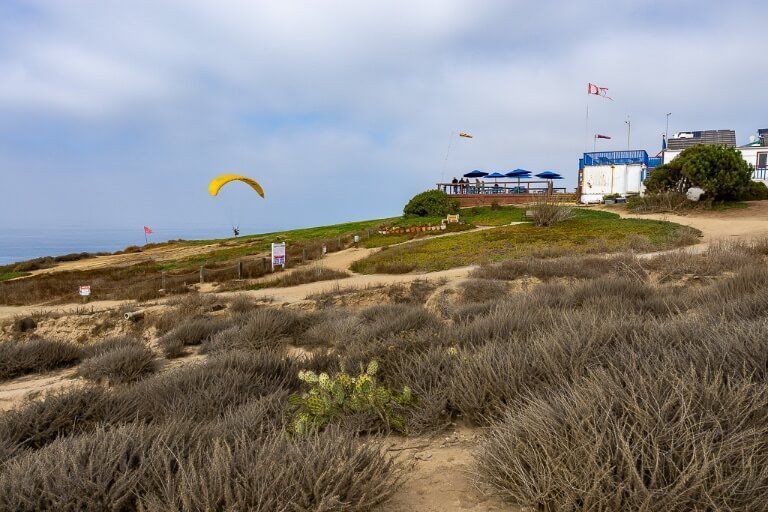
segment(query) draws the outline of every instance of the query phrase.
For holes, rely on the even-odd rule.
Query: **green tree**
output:
[[[708,197],[718,200],[736,200],[745,196],[750,188],[752,168],[742,157],[738,150],[720,145],[696,145],[685,150],[671,162],[654,169],[646,183],[649,193],[657,193],[675,190],[683,192],[692,185],[704,189]]]
[[[458,202],[450,198],[447,194],[438,190],[429,190],[416,195],[408,202],[403,211],[406,216],[417,216],[421,217],[432,216],[440,217],[457,212],[459,207]]]

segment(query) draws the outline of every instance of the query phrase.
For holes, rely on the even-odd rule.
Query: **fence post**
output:
[[[238,280],[240,280],[242,279],[243,271],[243,263],[241,259],[240,261],[238,261],[237,269],[238,275]]]
[[[303,248],[302,251],[302,263],[305,263],[307,258],[307,252],[306,248]]]
[[[162,271],[161,274],[161,287],[164,291],[166,288],[166,275],[165,271]]]
[[[204,266],[201,266],[199,272],[199,281],[202,285],[204,282]]]

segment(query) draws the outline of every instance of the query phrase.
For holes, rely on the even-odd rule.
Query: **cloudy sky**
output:
[[[658,152],[666,113],[672,111],[670,130],[734,128],[740,143],[768,123],[768,60],[765,49],[765,4],[761,1],[497,1],[213,1],[5,0],[0,3],[0,226],[35,227],[213,226],[227,224],[231,211],[222,209],[221,201],[237,206],[242,226],[250,231],[394,215],[412,194],[432,187],[442,174],[450,132],[464,130],[475,134],[473,141],[455,140],[446,166],[449,177],[469,170],[554,169],[569,177],[568,186],[574,186],[578,158],[596,132],[613,136],[600,149],[626,149],[626,116],[632,121],[632,147]],[[207,180],[219,172],[243,172],[263,182],[268,200],[256,200],[236,186],[215,200],[206,195]],[[590,99],[591,125],[585,138],[586,83],[608,86],[615,101]]]

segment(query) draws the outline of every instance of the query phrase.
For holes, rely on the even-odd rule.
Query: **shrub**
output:
[[[573,209],[555,203],[543,202],[534,204],[529,208],[531,218],[535,226],[544,227],[548,227],[573,218]]]
[[[299,344],[304,345],[342,346],[341,347],[352,341],[362,338],[367,339],[366,329],[363,324],[361,319],[352,313],[340,309],[338,312],[327,316],[308,328],[299,340]]]
[[[38,339],[26,341],[12,341],[0,342],[0,381],[35,372],[44,372],[63,367],[75,365],[80,359],[82,355],[82,350],[80,346],[67,342]]]
[[[644,275],[644,271],[637,259],[630,255],[621,255],[609,257],[589,256],[570,256],[555,258],[527,258],[504,261],[498,264],[486,265],[472,271],[471,277],[481,279],[513,280],[527,276],[534,277],[544,280],[556,278],[567,278],[590,279],[610,274],[625,275]]]
[[[273,281],[265,283],[263,287],[284,287],[295,286],[315,282],[341,279],[349,277],[349,273],[328,268],[318,265],[310,266],[312,267],[296,269],[281,276]]]
[[[139,343],[129,345],[123,346],[89,358],[83,361],[78,369],[78,374],[87,380],[98,381],[106,380],[110,383],[122,383],[136,381],[157,370],[157,362],[151,349]]]
[[[371,510],[388,499],[397,489],[402,469],[382,453],[380,445],[375,441],[360,443],[354,436],[337,429],[328,429],[320,433],[291,438],[278,433],[263,439],[254,439],[241,434],[228,441],[215,440],[208,449],[196,451],[161,481],[168,483],[142,498],[141,508],[149,512],[175,510],[190,512],[202,510],[258,510],[284,512],[303,510],[341,510],[356,512]]]
[[[406,274],[412,272],[417,268],[417,264],[394,261],[386,261],[382,262],[377,262],[374,267],[374,273],[379,274]],[[360,270],[358,267],[357,269],[354,262],[351,269],[356,270]]]
[[[246,295],[242,294],[238,294],[230,300],[228,305],[228,309],[234,314],[241,314],[249,312],[253,310],[256,306]]]
[[[159,434],[144,427],[132,426],[118,431],[100,430],[89,435],[59,440],[39,451],[21,455],[11,461],[0,474],[0,509],[19,511],[58,510],[66,511],[136,510],[137,485],[144,480],[149,469],[148,459],[165,451],[157,440]]]
[[[105,406],[106,394],[102,388],[89,386],[46,395],[43,399],[28,402],[19,408],[7,411],[0,416],[0,437],[6,445],[35,449],[39,448],[60,437],[91,429],[99,422],[108,419],[111,411]]]
[[[678,212],[700,206],[700,203],[693,202],[687,199],[686,195],[676,190],[668,190],[655,193],[648,193],[642,196],[633,196],[628,199],[628,207],[630,211],[641,213],[649,213]]]
[[[86,359],[102,355],[115,350],[127,347],[144,346],[143,342],[131,336],[116,336],[114,337],[106,338],[85,346],[83,348],[83,358]]]
[[[730,379],[719,373],[708,375],[692,370],[682,374],[626,368],[622,373],[594,372],[588,379],[531,399],[524,408],[509,413],[503,421],[490,429],[477,456],[477,469],[481,480],[515,503],[548,510],[761,510],[768,498],[768,475],[753,465],[768,452],[768,394],[765,385]]]
[[[291,311],[283,309],[260,308],[245,316],[239,323],[220,331],[209,339],[203,340],[202,346],[203,352],[218,352],[228,350],[257,350],[281,347],[289,342],[294,329],[297,325],[297,315]]]
[[[768,200],[768,186],[763,182],[759,182],[750,180],[749,184],[746,187],[740,198],[740,199],[749,201],[758,200]]]
[[[404,208],[403,212],[405,216],[413,216],[424,217],[428,216],[441,217],[458,212],[458,202],[452,199],[442,191],[436,190],[430,190],[418,194],[411,199]]]
[[[184,354],[184,347],[201,344],[208,341],[216,334],[232,326],[234,322],[230,319],[220,318],[202,317],[204,318],[196,318],[179,324],[172,330],[164,335],[158,340],[158,344],[166,357],[171,358],[178,357]]]
[[[383,304],[381,305],[373,306],[361,312],[360,316],[366,323],[370,336],[376,338],[383,338],[393,334],[437,328],[441,322],[433,314],[420,305],[410,304]]]
[[[659,193],[674,191],[681,193],[691,186],[703,188],[709,198],[717,200],[733,200],[742,198],[749,193],[752,171],[737,149],[718,145],[695,145],[684,150],[671,162],[654,169],[646,183],[647,190],[652,195]]]
[[[484,279],[470,279],[460,283],[461,302],[465,304],[470,303],[480,303],[493,301],[497,301],[505,297],[509,294],[509,290],[505,284],[495,281]]]
[[[345,416],[359,416],[377,418],[385,429],[403,433],[407,432],[407,424],[398,409],[412,405],[413,399],[409,387],[404,387],[402,393],[394,392],[383,386],[378,385],[375,377],[378,370],[378,363],[371,360],[365,372],[355,377],[343,372],[330,376],[325,373],[316,374],[311,371],[299,372],[299,379],[309,386],[309,390],[304,394],[291,396],[290,402],[294,409],[294,416],[290,430],[300,436],[321,429],[330,423],[343,420]]]

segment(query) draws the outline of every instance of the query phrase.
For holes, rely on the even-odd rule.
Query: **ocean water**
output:
[[[55,256],[78,252],[113,252],[121,250],[130,245],[143,245],[145,241],[142,226],[138,229],[118,228],[111,229],[105,228],[52,228],[34,229],[0,228],[0,265],[21,261],[43,256]],[[233,233],[225,228],[197,227],[156,229],[149,237],[149,242],[162,242],[180,238],[188,240],[231,237]],[[242,230],[241,234],[246,234],[246,230]]]

